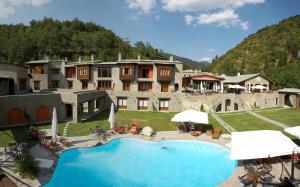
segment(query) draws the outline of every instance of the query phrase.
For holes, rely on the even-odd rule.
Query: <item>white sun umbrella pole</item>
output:
[[[110,113],[109,117],[108,122],[110,122],[110,129],[113,129],[114,127],[115,118],[114,109],[114,105],[112,102],[111,107]]]
[[[52,124],[51,128],[52,130],[52,140],[55,141],[56,141],[57,127],[57,114],[55,106],[53,109]]]

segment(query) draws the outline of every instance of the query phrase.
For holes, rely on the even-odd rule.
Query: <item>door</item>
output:
[[[13,95],[14,93],[14,80],[13,79],[9,79],[9,95]]]

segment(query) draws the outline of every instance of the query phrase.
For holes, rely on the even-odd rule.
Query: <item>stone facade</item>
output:
[[[142,59],[122,60],[120,55],[118,61],[114,62],[107,62],[95,61],[92,57],[90,61],[67,62],[66,60],[47,60],[32,61],[27,63],[31,70],[31,78],[29,79],[27,68],[22,66],[13,67],[13,65],[1,65],[0,72],[0,79],[12,79],[17,86],[19,78],[26,78],[26,89],[24,93],[29,92],[31,88],[35,93],[31,94],[0,96],[0,127],[15,125],[42,123],[49,122],[52,116],[53,107],[56,107],[59,121],[70,120],[77,122],[83,121],[103,110],[108,110],[112,102],[118,110],[140,110],[164,112],[179,112],[188,109],[204,110],[210,112],[226,112],[250,110],[253,108],[262,108],[280,106],[284,106],[284,98],[276,92],[254,93],[243,93],[239,94],[231,93],[224,94],[220,93],[196,95],[182,92],[182,79],[183,71],[181,62],[171,60],[140,60]],[[265,78],[258,75],[252,75],[247,78],[242,80],[243,85],[251,85],[260,84],[269,86],[270,81]],[[0,90],[7,87],[8,83],[0,81]],[[35,90],[35,81],[39,81],[39,89]],[[14,86],[14,93],[23,93]],[[5,91],[0,91],[5,95]],[[237,76],[238,81],[241,77]]]
[[[29,87],[30,89],[29,82],[29,75],[28,77],[29,72],[27,67],[21,65],[4,63],[0,63],[0,95],[17,94],[23,94],[28,93]],[[24,80],[24,87],[20,86],[22,80]]]

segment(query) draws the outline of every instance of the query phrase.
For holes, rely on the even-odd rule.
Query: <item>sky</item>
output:
[[[234,47],[249,35],[268,25],[276,24],[283,19],[300,14],[300,0],[0,0],[0,24],[12,24],[21,23],[28,24],[33,19],[37,20],[42,19],[46,16],[61,20],[70,20],[77,18],[83,21],[93,22],[113,31],[122,38],[128,38],[133,45],[137,41],[149,42],[154,47],[162,49],[166,52],[199,61],[204,60],[209,61],[217,55],[220,56],[226,53],[230,49]]]

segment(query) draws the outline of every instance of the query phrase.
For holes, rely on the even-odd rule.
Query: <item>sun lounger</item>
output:
[[[213,133],[212,138],[215,139],[219,139],[220,135],[221,137],[222,129],[220,128],[216,128]]]

